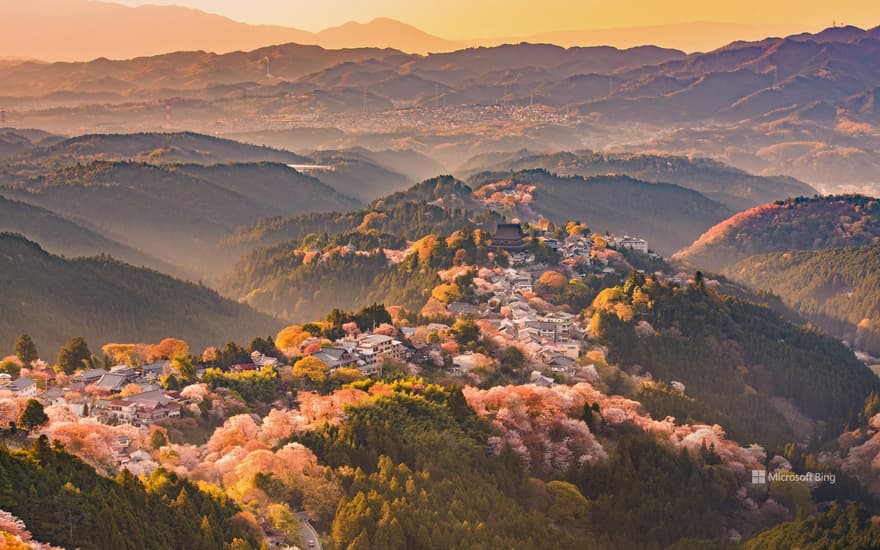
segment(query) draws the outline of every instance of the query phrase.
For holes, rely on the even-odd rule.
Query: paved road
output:
[[[300,536],[303,550],[322,550],[321,543],[318,534],[309,522],[305,514],[297,514],[301,522],[301,531]],[[309,541],[314,541],[314,547],[309,546]]]

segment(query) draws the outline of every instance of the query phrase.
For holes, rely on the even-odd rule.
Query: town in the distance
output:
[[[416,549],[807,550],[880,548],[880,194],[880,28],[869,23],[880,14],[842,0],[855,25],[771,24],[730,5],[746,23],[669,21],[624,28],[525,32],[509,13],[512,39],[447,39],[389,18],[311,30],[236,21],[243,8],[258,22],[259,9],[231,0],[210,14],[183,0],[180,6],[82,0],[36,0],[0,10],[0,548],[43,550],[357,550]],[[801,16],[831,18],[822,7],[800,6]],[[262,8],[280,21],[287,7],[269,1]],[[323,15],[303,2],[302,21]]]

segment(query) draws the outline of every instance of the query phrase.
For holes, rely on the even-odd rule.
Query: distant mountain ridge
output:
[[[671,183],[697,191],[733,210],[739,210],[760,204],[789,197],[815,194],[816,190],[804,183],[789,177],[762,177],[753,175],[711,159],[640,153],[601,153],[586,150],[573,152],[539,153],[525,151],[480,155],[468,161],[461,169],[466,174],[482,171],[515,170],[541,168],[563,176],[577,175],[587,177],[608,174],[623,174],[646,181],[662,183]]]
[[[223,53],[289,43],[316,45],[330,49],[373,47],[391,48],[411,53],[446,52],[465,48],[524,42],[558,44],[564,46],[611,45],[624,48],[648,44],[656,44],[688,51],[708,51],[737,39],[754,39],[770,35],[785,36],[802,31],[797,25],[742,25],[705,21],[636,27],[555,31],[522,36],[493,37],[485,36],[462,40],[452,40],[431,34],[406,23],[386,17],[378,17],[366,23],[351,21],[315,32],[279,25],[252,25],[211,13],[174,5],[143,5],[132,7],[105,1],[67,0],[32,0],[6,5],[4,20],[0,21],[0,61],[14,62],[24,59],[41,59],[51,61],[80,61],[104,57],[121,59],[160,54],[175,51],[205,51]],[[34,40],[33,28],[41,28],[40,40]]]
[[[585,222],[593,231],[603,233],[607,231],[620,235],[628,234],[647,238],[652,249],[664,255],[671,254],[696,236],[732,213],[729,208],[697,192],[678,185],[663,183],[650,183],[626,176],[612,175],[585,177],[556,175],[542,169],[532,169],[513,172],[482,173],[469,178],[468,182],[486,206],[512,217],[535,219],[543,217],[561,225],[570,220]]]

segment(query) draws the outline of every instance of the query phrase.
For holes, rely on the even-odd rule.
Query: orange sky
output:
[[[148,0],[117,0],[130,6],[150,3],[184,5],[251,23],[268,23],[315,31],[351,20],[366,22],[376,17],[391,17],[414,25],[428,32],[452,39],[516,36],[552,31],[630,27],[699,21],[713,21],[759,25],[795,24],[811,29],[825,28],[835,21],[869,28],[880,25],[880,0],[840,0],[832,1],[802,0],[541,0]]]

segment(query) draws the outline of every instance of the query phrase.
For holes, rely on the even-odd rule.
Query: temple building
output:
[[[502,249],[511,252],[518,252],[527,249],[526,237],[519,224],[498,224],[496,230],[491,239],[492,246],[496,249]]]

